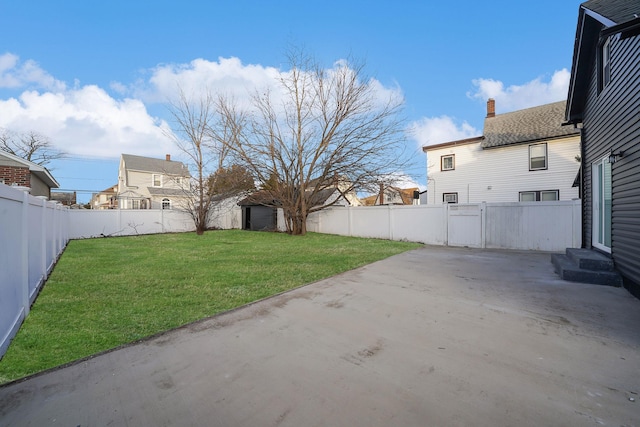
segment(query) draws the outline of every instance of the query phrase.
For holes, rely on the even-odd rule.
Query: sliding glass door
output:
[[[611,253],[611,216],[612,200],[611,177],[611,165],[606,157],[592,164],[592,224],[593,228],[592,233],[592,246]]]

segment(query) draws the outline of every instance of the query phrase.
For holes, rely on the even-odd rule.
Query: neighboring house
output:
[[[403,189],[393,186],[385,186],[381,185],[380,191],[375,195],[361,199],[363,205],[367,206],[382,205],[419,205],[420,203],[419,197],[420,192],[418,187]]]
[[[592,0],[582,4],[579,9],[571,75],[565,120],[582,128],[583,246],[610,254],[617,270],[623,275],[625,287],[640,298],[640,7],[640,1]]]
[[[190,176],[187,168],[183,163],[171,160],[167,153],[165,160],[125,154],[121,154],[117,195],[119,209],[170,209],[174,206],[182,206],[189,194],[186,190],[190,184]]]
[[[423,147],[423,151],[427,154],[427,204],[568,200],[579,198],[578,188],[573,186],[580,164],[577,158],[580,153],[580,131],[564,124],[565,101],[558,102],[503,114],[495,115],[495,100],[489,99],[487,103],[487,112],[482,136]]]
[[[115,209],[118,207],[117,194],[118,188],[118,184],[116,184],[98,193],[93,193],[90,204],[92,209],[104,210],[109,209]]]
[[[53,177],[49,171],[44,167],[4,151],[0,150],[0,184],[29,188],[29,193],[34,196],[44,196],[51,199],[51,188],[59,188],[59,184]]]
[[[53,192],[52,190],[50,200],[58,202],[65,206],[69,206],[69,207],[77,205],[76,196],[77,198],[76,192]]]

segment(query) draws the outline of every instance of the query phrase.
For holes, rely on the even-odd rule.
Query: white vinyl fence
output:
[[[307,231],[340,235],[420,242],[425,244],[544,251],[563,251],[568,247],[581,247],[581,205],[579,200],[551,202],[494,203],[406,206],[332,207],[313,214],[308,218]],[[70,210],[58,204],[45,201],[4,185],[0,185],[0,280],[0,357],[4,354],[12,338],[19,328],[44,281],[69,240],[94,237],[194,231],[193,221],[187,213],[177,210]],[[235,200],[229,199],[216,204],[209,226],[222,229],[241,228],[242,213]],[[284,219],[280,209],[278,215],[279,230],[283,229]]]
[[[70,210],[70,216],[71,220],[70,239],[76,239],[147,234],[186,232],[195,230],[194,223],[189,213],[177,209],[165,210],[158,209],[154,210]],[[208,228],[227,229],[240,228],[242,219],[241,209],[237,204],[237,198],[229,198],[216,203],[212,208]]]
[[[433,245],[464,246],[468,247],[547,251],[558,252],[570,247],[576,248],[581,246],[581,208],[580,199],[571,201],[464,204],[401,206],[334,207],[317,212],[310,216],[307,225],[309,231],[350,236],[413,241]]]
[[[69,219],[69,210],[59,204],[34,197],[23,191],[1,184],[0,186],[0,358],[5,353],[11,340],[27,315],[34,300],[68,241]]]

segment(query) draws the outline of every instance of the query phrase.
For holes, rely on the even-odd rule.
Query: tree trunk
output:
[[[306,235],[306,213],[296,213],[292,220],[293,225],[291,233],[293,235]]]

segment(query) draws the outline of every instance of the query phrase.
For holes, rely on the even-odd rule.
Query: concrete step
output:
[[[614,264],[612,259],[598,252],[589,249],[567,248],[566,251],[566,255],[581,269],[601,271],[614,271]]]
[[[618,287],[622,287],[622,278],[620,274],[615,271],[592,270],[580,268],[576,262],[569,256],[565,254],[552,254],[551,261],[557,274],[564,280],[583,283],[594,284]]]

